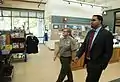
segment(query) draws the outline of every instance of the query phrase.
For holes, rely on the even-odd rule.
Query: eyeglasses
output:
[[[65,32],[69,32],[67,31],[62,31]]]
[[[97,21],[95,19],[91,19],[91,21]]]

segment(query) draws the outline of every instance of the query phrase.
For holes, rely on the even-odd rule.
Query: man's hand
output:
[[[75,62],[73,63],[77,63],[79,59],[78,57],[75,57],[73,61]]]

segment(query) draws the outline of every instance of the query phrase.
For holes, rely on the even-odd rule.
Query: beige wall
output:
[[[2,7],[7,7],[18,8],[31,9],[40,10],[44,10],[45,9],[45,5],[43,4],[42,3],[38,9],[38,3],[32,3],[24,2],[16,1],[4,0],[4,1],[3,5],[0,5]]]
[[[95,14],[101,14],[102,12],[101,8],[102,9],[103,8],[98,7],[94,7],[92,8],[91,6],[87,6],[85,5],[81,6],[81,5],[76,3],[72,3],[68,4],[68,3],[62,0],[48,0],[48,1],[45,8],[46,12],[45,15],[46,13],[46,17],[49,17],[49,15],[53,15],[64,16],[76,17],[91,18],[92,15]]]
[[[64,0],[48,0],[48,1],[45,7],[45,24],[50,30],[52,28],[51,19],[52,14],[53,15],[62,16],[77,17],[87,18],[91,18],[93,16],[91,15],[98,14],[102,14],[102,8],[98,7],[94,7],[92,8],[91,6],[87,6],[85,5],[81,6],[80,4],[75,3],[67,4],[69,3],[62,1]]]
[[[109,7],[110,8],[106,9],[104,10],[109,10],[113,9],[120,8],[120,0],[111,0],[113,1],[108,1],[102,5],[105,5]]]

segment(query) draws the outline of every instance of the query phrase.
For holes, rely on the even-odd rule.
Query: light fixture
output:
[[[80,3],[81,5],[82,7],[82,3]]]
[[[103,11],[103,15],[106,15],[108,13],[105,11]]]
[[[70,4],[70,2],[67,3]]]
[[[104,10],[104,7],[101,8]]]
[[[98,7],[105,8],[109,8],[107,6],[103,6],[96,4],[86,2],[78,1],[68,0],[64,0],[62,1],[69,2],[70,5],[70,2],[75,3],[81,4],[82,7],[83,4],[92,6],[93,8],[93,6]]]
[[[93,5],[90,6],[93,8]]]

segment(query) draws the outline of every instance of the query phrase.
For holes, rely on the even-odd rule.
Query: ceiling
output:
[[[103,4],[108,2],[113,1],[113,0],[76,0],[76,1],[88,2],[88,3]],[[115,0],[114,0],[115,1]]]
[[[13,1],[18,1],[31,3],[39,3],[46,4],[47,2],[47,0],[10,0]]]
[[[29,1],[40,2],[47,2],[47,0],[24,0],[25,1]],[[21,1],[22,1],[22,0],[21,0]]]

